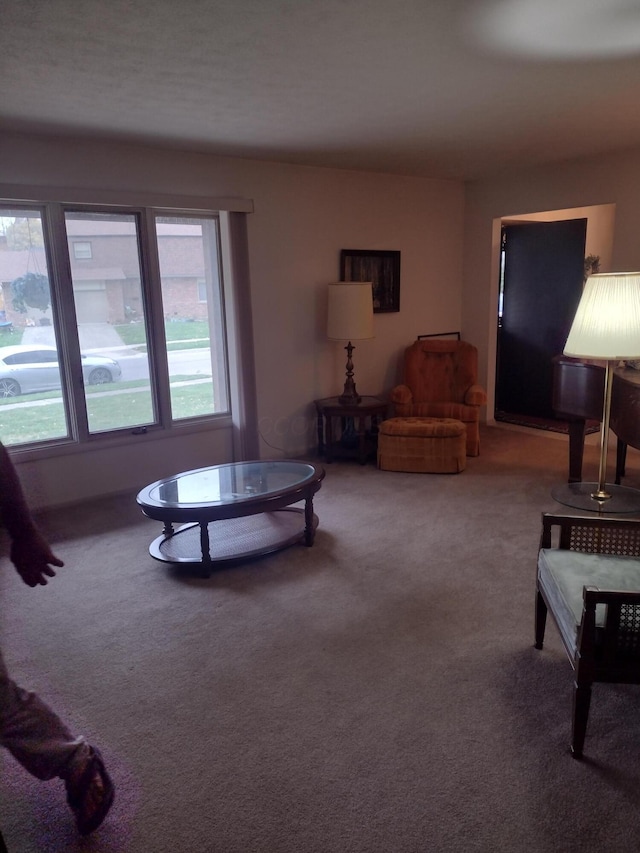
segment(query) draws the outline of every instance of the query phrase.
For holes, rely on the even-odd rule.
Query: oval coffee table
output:
[[[320,488],[325,474],[324,469],[311,463],[298,461],[267,460],[224,464],[188,471],[158,481],[141,490],[137,497],[137,502],[147,517],[164,523],[163,534],[153,541],[149,548],[150,555],[161,562],[200,565],[202,576],[209,577],[213,566],[255,557],[278,550],[303,540],[305,545],[312,546],[318,521],[313,511],[313,496]],[[291,506],[304,500],[304,508]]]

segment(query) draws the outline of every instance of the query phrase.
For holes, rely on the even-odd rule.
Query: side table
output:
[[[343,456],[356,457],[361,464],[365,464],[369,455],[377,449],[377,431],[379,423],[387,417],[389,403],[379,398],[371,396],[363,396],[358,404],[342,405],[337,396],[314,401],[317,413],[318,454],[324,456],[327,463],[331,463],[334,457]]]

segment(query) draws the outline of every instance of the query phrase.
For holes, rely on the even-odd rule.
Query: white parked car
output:
[[[61,385],[57,350],[52,346],[22,345],[0,347],[0,398],[14,397],[23,394],[59,389]],[[91,385],[110,383],[119,379],[121,375],[121,368],[118,362],[113,359],[97,355],[82,355],[82,369],[85,383]]]

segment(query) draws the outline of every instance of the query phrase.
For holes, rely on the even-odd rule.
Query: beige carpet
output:
[[[571,672],[552,624],[543,653],[533,650],[534,577],[541,511],[554,508],[549,490],[567,477],[568,449],[566,439],[496,427],[483,429],[481,454],[459,475],[396,474],[344,461],[331,465],[315,504],[320,523],[313,549],[298,546],[201,580],[151,560],[146,549],[161,527],[141,516],[131,495],[48,515],[45,524],[67,566],[48,587],[32,590],[22,585],[5,559],[0,571],[1,643],[15,678],[40,692],[72,725],[101,747],[118,787],[115,808],[102,829],[88,841],[77,840],[60,783],[32,780],[6,752],[0,758],[0,824],[10,853],[89,851],[152,853],[489,853],[637,852],[640,838],[640,692],[637,687],[596,686],[583,764],[569,757]],[[627,484],[640,486],[639,452],[630,450]],[[584,477],[596,477],[598,448],[588,446]]]

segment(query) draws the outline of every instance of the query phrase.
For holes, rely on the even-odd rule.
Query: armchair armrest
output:
[[[409,387],[405,385],[398,385],[391,390],[390,397],[391,402],[395,404],[407,404],[412,402],[413,396]]]
[[[480,406],[486,404],[487,400],[486,392],[482,386],[475,384],[470,386],[465,393],[464,403],[467,405],[471,405]]]

